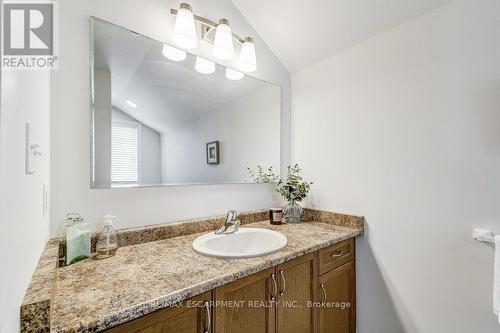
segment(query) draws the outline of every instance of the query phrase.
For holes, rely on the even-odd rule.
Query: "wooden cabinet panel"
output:
[[[319,325],[319,333],[354,333],[356,328],[355,317],[355,262],[351,261],[320,277],[318,288],[318,297],[324,303],[318,311]],[[350,303],[349,308],[346,303]]]
[[[315,300],[317,278],[316,269],[316,262],[314,253],[298,258],[280,265],[277,268],[277,274],[279,289],[277,308],[277,319],[276,324],[278,333],[308,333],[315,332],[315,321],[314,310],[311,306],[311,302]]]
[[[350,261],[354,259],[355,255],[355,246],[354,239],[350,239],[341,242],[319,250],[319,262],[320,270],[319,274],[322,275]]]
[[[105,331],[108,333],[192,333],[201,332],[199,333],[211,332],[211,328],[208,327],[208,312],[202,305],[206,302],[211,302],[211,291],[182,302],[182,306],[176,306],[160,310],[140,318]],[[190,307],[186,305],[190,303]]]
[[[214,311],[214,331],[221,333],[269,333],[274,332],[275,326],[275,308],[274,303],[270,301],[276,290],[273,283],[274,267],[252,275],[224,286],[215,289],[214,299],[216,303]],[[230,302],[238,302],[239,306]]]

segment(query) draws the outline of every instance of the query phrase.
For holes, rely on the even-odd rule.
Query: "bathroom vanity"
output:
[[[288,239],[286,247],[276,253],[258,257],[239,259],[220,259],[201,255],[192,250],[193,241],[199,236],[216,230],[225,216],[183,222],[164,224],[118,231],[119,249],[114,257],[103,260],[87,259],[66,267],[57,267],[57,240],[50,240],[34,274],[21,309],[21,326],[23,332],[173,332],[355,332],[355,237],[363,233],[363,217],[306,209],[303,223],[272,226],[267,220],[267,210],[238,215],[242,222],[241,228],[260,228],[278,231]]]
[[[105,331],[110,333],[155,332],[253,332],[257,333],[266,332],[355,332],[355,262],[354,239],[352,238],[283,263],[199,295],[184,302],[182,307],[170,307]],[[349,306],[342,309],[340,305],[331,304],[338,301],[349,302]]]

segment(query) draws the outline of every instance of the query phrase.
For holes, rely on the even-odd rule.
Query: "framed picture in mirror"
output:
[[[219,164],[219,141],[214,141],[206,144],[207,164]]]

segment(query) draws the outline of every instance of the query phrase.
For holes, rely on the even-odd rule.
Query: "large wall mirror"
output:
[[[277,86],[248,75],[236,80],[226,79],[226,67],[215,63],[215,71],[210,74],[202,74],[195,69],[197,56],[189,53],[183,61],[169,60],[163,53],[165,44],[121,27],[95,18],[91,18],[91,77],[92,81],[91,170],[91,187],[157,186],[200,184],[244,183],[250,181],[248,168],[255,169],[260,166],[266,169],[272,167],[277,174],[280,170],[281,124],[281,88]]]

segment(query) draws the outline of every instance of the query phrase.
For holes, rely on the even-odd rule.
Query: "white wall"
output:
[[[293,157],[305,170],[305,176],[315,181],[310,206],[366,215],[368,233],[358,241],[358,315],[359,333],[435,332],[440,333],[498,332],[500,328],[492,312],[492,276],[493,248],[470,239],[471,229],[477,225],[500,232],[500,2],[496,0],[457,0],[297,73],[292,76],[293,106]]]
[[[273,166],[275,171],[279,172],[280,162],[280,89],[274,86],[269,85],[250,94],[231,101],[218,110],[214,110],[207,115],[174,130],[162,134],[162,179],[164,183],[208,183],[212,182],[235,183],[241,183],[249,180],[248,167],[256,169],[257,164],[267,168]],[[206,143],[218,140],[220,145],[219,164],[215,165],[206,164]]]
[[[49,231],[48,218],[43,218],[43,184],[50,184],[50,140],[49,136],[50,122],[50,76],[46,71],[1,71],[0,143],[0,222],[1,226],[0,241],[0,332],[10,333],[19,331],[19,311],[21,302],[32,273],[48,237]],[[39,150],[44,155],[36,158],[37,173],[30,175],[25,174],[25,125],[27,121],[33,126],[33,142],[39,144]]]
[[[113,107],[112,112],[112,122],[116,122],[132,124],[139,126],[139,162],[138,160],[139,168],[139,179],[141,185],[156,185],[161,183],[161,134],[120,110]]]
[[[90,120],[89,27],[89,15],[93,15],[131,29],[159,40],[170,41],[175,17],[169,13],[170,8],[177,8],[180,1],[136,0],[74,0],[59,2],[60,32],[60,67],[52,75],[52,172],[54,176],[52,180],[51,234],[56,234],[67,212],[74,211],[81,213],[90,223],[96,223],[104,214],[112,213],[118,216],[116,223],[117,228],[169,221],[184,218],[222,213],[231,208],[245,210],[265,207],[272,204],[272,193],[266,185],[238,185],[130,189],[92,190],[89,183],[90,176],[89,127]],[[282,101],[284,125],[283,138],[289,137],[290,101],[290,75],[283,66],[239,12],[230,0],[192,0],[191,4],[195,13],[213,19],[225,17],[231,21],[232,29],[242,35],[255,37],[259,70],[255,76],[280,85],[283,89]],[[201,55],[211,58],[209,45],[203,45],[196,51]],[[289,145],[287,141],[282,153],[286,164],[290,157]]]

